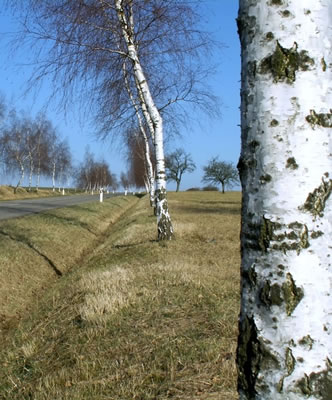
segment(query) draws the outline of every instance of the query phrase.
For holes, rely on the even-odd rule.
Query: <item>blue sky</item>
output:
[[[171,151],[181,146],[191,155],[198,168],[193,174],[184,174],[180,189],[184,190],[193,187],[202,187],[201,179],[203,175],[202,167],[214,156],[218,156],[220,160],[237,163],[240,151],[240,46],[237,34],[236,21],[238,6],[238,0],[206,0],[205,17],[208,22],[208,28],[214,32],[217,39],[223,43],[223,47],[216,56],[219,66],[216,76],[207,83],[214,88],[222,103],[221,118],[212,120],[203,115],[198,115],[199,123],[190,124],[190,128],[183,130],[181,138],[176,139],[168,145],[167,150]],[[5,97],[6,103],[18,110],[23,110],[33,117],[46,105],[50,91],[47,81],[40,92],[24,96],[25,84],[30,75],[30,68],[22,66],[22,52],[16,57],[9,53],[7,43],[10,37],[9,32],[15,32],[18,28],[14,19],[0,9],[0,49],[1,53],[0,74],[0,91]],[[127,169],[122,152],[119,145],[107,141],[103,143],[97,141],[94,137],[89,124],[82,124],[78,115],[73,108],[66,114],[52,106],[47,108],[46,113],[63,137],[67,137],[76,162],[82,160],[87,144],[98,158],[103,157],[109,164],[112,171],[118,175]],[[169,182],[168,189],[174,191],[175,185]],[[6,177],[0,176],[0,183],[5,183]]]

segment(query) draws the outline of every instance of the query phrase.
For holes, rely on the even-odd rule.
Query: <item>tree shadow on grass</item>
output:
[[[211,207],[207,208],[201,207],[188,207],[176,206],[177,210],[184,214],[212,214],[233,215],[239,215],[240,217],[241,212],[241,208],[240,206],[232,208],[230,207]]]

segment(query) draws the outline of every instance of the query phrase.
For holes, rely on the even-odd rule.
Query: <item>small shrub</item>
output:
[[[200,191],[201,189],[197,187],[192,187],[194,188],[190,188],[185,191]]]
[[[210,185],[208,186],[203,187],[203,189],[201,190],[206,191],[219,191],[219,189],[215,186]]]

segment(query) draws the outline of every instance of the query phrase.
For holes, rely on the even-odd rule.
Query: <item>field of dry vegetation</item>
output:
[[[24,199],[42,197],[55,196],[62,195],[62,193],[60,193],[57,189],[54,193],[52,189],[40,188],[37,192],[34,187],[30,191],[25,188],[20,187],[18,188],[16,193],[14,193],[14,188],[10,186],[2,185],[0,185],[0,201],[3,200],[9,200]],[[71,194],[74,194],[73,190]],[[68,190],[66,190],[67,194]]]
[[[110,199],[101,204],[96,202],[47,212],[37,215],[0,222],[0,339],[3,344],[0,351],[0,399],[5,400],[104,400],[163,400],[167,399],[188,400],[237,400],[235,356],[239,305],[240,223],[240,194],[235,192],[223,194],[216,192],[169,193],[170,208],[176,234],[175,240],[167,243],[156,243],[156,223],[147,198],[121,197]]]

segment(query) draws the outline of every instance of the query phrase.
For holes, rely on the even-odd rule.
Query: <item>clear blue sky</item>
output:
[[[199,116],[200,124],[193,125],[187,130],[183,130],[182,137],[169,144],[166,150],[171,151],[178,147],[182,147],[191,154],[197,168],[193,174],[184,174],[180,189],[184,190],[191,187],[202,187],[201,179],[203,174],[202,168],[213,156],[219,156],[220,160],[232,162],[236,165],[239,157],[240,149],[240,46],[237,34],[236,21],[238,6],[238,0],[205,0],[205,17],[208,22],[208,28],[214,32],[216,38],[225,45],[216,56],[220,63],[216,76],[207,83],[214,87],[222,103],[221,118],[212,121],[203,115]],[[20,51],[20,57],[13,57],[8,51],[7,43],[10,38],[9,32],[15,32],[18,28],[14,19],[0,9],[0,49],[1,53],[0,72],[0,91],[5,97],[6,103],[18,110],[23,110],[33,117],[46,105],[50,91],[47,82],[38,94],[23,96],[26,81],[29,77],[30,68],[18,65],[25,64]],[[109,164],[112,171],[118,175],[127,168],[119,145],[108,143],[100,143],[95,139],[88,123],[81,125],[78,113],[72,109],[66,117],[64,112],[49,107],[46,111],[47,117],[51,120],[63,137],[67,137],[76,162],[82,160],[86,146],[89,145],[96,158],[103,157]],[[172,183],[168,183],[168,189],[173,190],[176,186]],[[5,183],[6,177],[0,177],[0,183]]]

